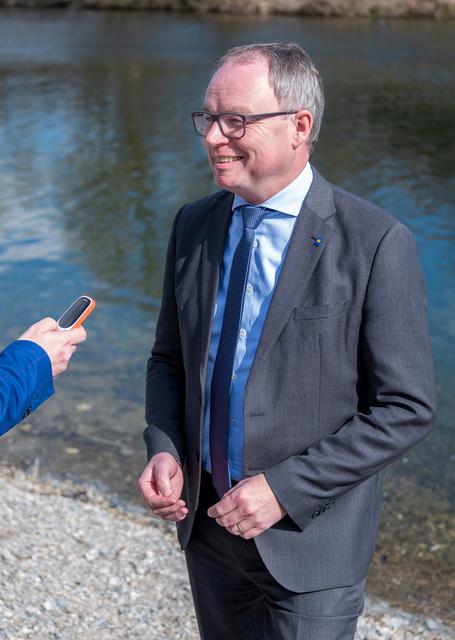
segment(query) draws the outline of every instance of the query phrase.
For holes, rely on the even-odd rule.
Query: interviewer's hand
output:
[[[219,525],[225,527],[232,535],[240,535],[245,539],[254,538],[280,520],[285,516],[286,512],[274,494],[268,483],[264,474],[259,474],[241,481],[224,495],[221,500],[208,510],[208,516],[215,518]]]
[[[138,481],[138,488],[141,493],[155,515],[165,520],[176,521],[182,520],[186,517],[188,510],[184,501],[180,498],[184,481],[182,468],[175,458],[170,453],[162,452],[153,456],[145,468]]]
[[[34,342],[43,348],[47,353],[50,359],[52,367],[52,374],[54,378],[65,370],[72,355],[76,349],[76,345],[80,343],[86,339],[86,333],[83,327],[66,331],[61,331],[58,327],[57,322],[51,318],[45,318],[34,324],[19,337],[19,340],[29,340]]]

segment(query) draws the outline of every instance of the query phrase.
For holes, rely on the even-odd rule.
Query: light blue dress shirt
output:
[[[313,172],[308,162],[303,171],[292,183],[260,205],[277,211],[264,218],[255,231],[244,302],[234,361],[230,406],[229,450],[229,468],[231,480],[240,480],[243,476],[243,414],[244,392],[273,293],[284,261],[295,222],[312,182]],[[231,266],[234,253],[243,232],[242,215],[234,208],[248,203],[236,195],[233,202],[233,212],[224,253],[223,263],[217,295],[210,343],[207,373],[202,458],[202,467],[210,473],[210,393],[213,370],[221,331]]]

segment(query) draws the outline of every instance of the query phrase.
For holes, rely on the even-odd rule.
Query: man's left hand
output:
[[[215,518],[218,524],[224,527],[233,535],[240,535],[245,539],[252,539],[268,529],[285,516],[286,512],[272,491],[263,473],[241,481],[223,496],[221,500],[210,508],[207,513],[211,517]]]

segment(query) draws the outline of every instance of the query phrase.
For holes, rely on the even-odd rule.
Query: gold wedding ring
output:
[[[245,532],[241,529],[240,524],[241,523],[236,523],[237,529],[240,535],[241,535]]]

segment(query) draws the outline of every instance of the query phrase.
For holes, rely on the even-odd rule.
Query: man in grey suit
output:
[[[203,111],[192,114],[197,133],[203,136],[213,177],[221,191],[181,208],[175,220],[168,249],[162,303],[152,355],[148,363],[145,438],[149,460],[138,486],[156,516],[177,522],[179,541],[185,553],[201,637],[207,640],[352,640],[363,605],[364,584],[378,525],[381,469],[430,432],[435,412],[435,395],[424,289],[413,239],[407,228],[378,207],[327,182],[308,162],[318,137],[324,105],[322,79],[308,55],[295,44],[272,43],[233,48],[220,60],[206,91]]]

